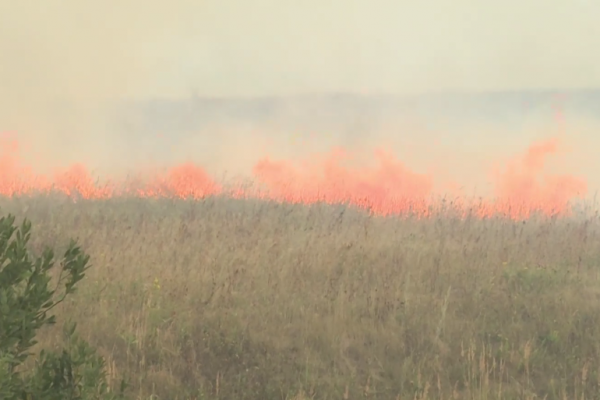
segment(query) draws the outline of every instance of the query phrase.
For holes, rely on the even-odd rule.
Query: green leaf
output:
[[[75,291],[77,285],[85,276],[85,272],[89,267],[89,258],[73,239],[60,261],[63,275],[58,288],[50,286],[51,278],[48,274],[54,265],[54,250],[46,248],[40,257],[30,257],[27,246],[31,236],[31,223],[24,219],[19,229],[14,226],[15,216],[10,215],[0,218],[0,399],[33,399],[56,400],[69,399],[92,400],[124,399],[126,384],[123,380],[118,394],[111,393],[107,384],[104,360],[96,354],[95,350],[76,335],[76,322],[69,322],[63,326],[67,347],[58,352],[53,352],[42,349],[38,355],[33,369],[18,369],[31,355],[29,351],[37,342],[35,338],[40,328],[56,323],[56,315],[49,314],[54,307]],[[56,299],[56,293],[63,293]]]

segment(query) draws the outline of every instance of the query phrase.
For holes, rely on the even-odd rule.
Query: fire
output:
[[[375,156],[379,163],[376,167],[358,168],[344,167],[340,164],[346,157],[346,153],[340,149],[336,149],[326,158],[313,163],[305,162],[303,168],[295,167],[289,163],[265,159],[258,162],[254,168],[254,174],[257,180],[268,187],[267,197],[290,202],[305,203],[325,202],[334,204],[345,203],[364,208],[383,215],[410,211],[425,212],[426,206],[426,199],[432,192],[432,177],[412,172],[390,154],[382,150],[376,151]]]
[[[433,192],[434,176],[414,172],[388,152],[381,150],[374,151],[374,166],[352,166],[352,157],[342,149],[334,149],[324,157],[314,157],[295,164],[289,161],[264,158],[256,162],[252,171],[256,186],[252,189],[238,187],[226,189],[207,173],[205,169],[192,163],[177,165],[165,171],[155,171],[138,178],[116,179],[101,182],[94,178],[85,164],[79,163],[49,175],[37,174],[19,160],[20,148],[13,135],[5,134],[0,137],[0,194],[7,197],[59,192],[71,197],[87,199],[105,199],[121,196],[136,196],[146,198],[163,197],[201,199],[209,196],[224,195],[239,198],[259,198],[293,203],[308,204],[320,202],[335,204],[345,204],[367,210],[377,215],[414,214],[424,218],[448,209],[448,202],[444,202]],[[469,214],[483,218],[499,215],[514,219],[524,219],[534,214],[551,215],[569,214],[571,202],[587,194],[586,180],[573,176],[548,174],[544,170],[546,159],[559,151],[560,143],[555,138],[546,141],[532,144],[524,153],[510,160],[504,168],[491,174],[494,197],[475,201],[459,195],[451,203],[454,211],[464,215]]]
[[[516,218],[528,218],[532,212],[541,212],[546,215],[551,215],[565,213],[568,209],[571,200],[587,193],[587,185],[585,181],[576,177],[565,175],[545,175],[543,169],[546,158],[559,150],[559,143],[555,138],[544,142],[531,145],[522,157],[514,159],[510,162],[504,172],[496,176],[495,194],[499,200],[494,211],[503,213],[507,213]]]

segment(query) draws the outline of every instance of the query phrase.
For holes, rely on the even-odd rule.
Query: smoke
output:
[[[154,44],[166,37],[166,32],[181,33],[178,29],[189,15],[190,5],[135,1],[81,2],[72,0],[38,3],[1,0],[0,5],[0,130],[17,130],[22,138],[37,148],[46,167],[57,162],[84,161],[94,164],[112,162],[110,153],[128,141],[114,132],[110,116],[117,102],[133,98],[141,99],[162,96],[157,84],[168,69],[168,62]]]
[[[597,120],[579,115],[529,111],[525,120],[513,125],[501,123],[486,114],[470,113],[471,103],[441,104],[425,118],[414,106],[399,108],[377,99],[379,94],[399,95],[454,92],[482,92],[510,90],[589,88],[599,85],[600,7],[596,2],[518,2],[514,0],[491,3],[437,0],[423,2],[346,0],[292,2],[269,0],[247,2],[228,0],[158,2],[137,0],[90,2],[70,0],[43,2],[0,0],[0,131],[17,131],[23,160],[37,170],[46,172],[78,162],[99,173],[116,173],[154,163],[172,165],[185,161],[196,162],[214,174],[224,170],[250,173],[266,157],[293,162],[340,147],[360,158],[372,158],[373,151],[383,148],[416,173],[434,177],[432,184],[439,189],[486,186],[491,169],[536,142],[555,137],[561,140],[553,165],[549,160],[544,167],[555,175],[571,174],[585,178],[591,190],[600,187],[600,179],[593,175],[599,164],[593,148],[598,148]],[[193,90],[202,97],[249,98],[261,105],[261,96],[286,96],[265,111],[252,111],[250,116],[240,116],[237,106],[209,110],[199,106],[189,111],[188,122],[204,116],[208,122],[171,131],[172,123],[159,133],[146,123],[150,116],[126,112],[123,121],[114,115],[128,104],[159,99],[167,101],[188,98]],[[372,111],[366,112],[360,105],[335,112],[341,99],[323,100],[317,96],[296,101],[298,95],[338,93],[373,95]]]

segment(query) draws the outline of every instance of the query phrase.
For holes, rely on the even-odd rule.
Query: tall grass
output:
[[[129,377],[134,399],[594,399],[600,390],[600,226],[597,217],[528,220],[518,222],[499,219],[375,217],[343,207],[287,205],[258,201],[241,201],[216,197],[199,202],[122,199],[70,203],[51,196],[1,200],[1,210],[32,219],[35,232],[31,251],[38,251],[44,244],[60,249],[75,237],[90,256],[93,266],[71,302],[64,303],[58,314],[78,321],[79,331],[107,359],[110,375]],[[61,343],[60,331],[44,331],[39,345],[52,347]]]

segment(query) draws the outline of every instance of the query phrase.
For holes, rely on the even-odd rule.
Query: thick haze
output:
[[[14,96],[24,97],[28,88],[37,97],[96,98],[187,96],[194,86],[200,95],[223,96],[254,96],[338,91],[345,92],[382,92],[398,94],[455,90],[496,90],[555,89],[600,86],[600,54],[600,3],[586,0],[561,1],[523,0],[490,1],[442,0],[407,1],[403,0],[315,0],[293,1],[280,0],[142,1],[88,1],[68,0],[43,2],[2,0],[0,7],[1,84]]]
[[[331,0],[327,1],[238,0],[186,1],[30,1],[0,0],[0,130],[16,130],[43,154],[38,164],[79,161],[98,167],[125,167],[144,160],[150,148],[156,153],[156,144],[139,131],[145,117],[131,117],[125,126],[114,121],[113,108],[122,101],[189,98],[191,94],[202,97],[250,97],[342,93],[406,95],[424,93],[587,89],[600,86],[600,2],[581,0],[551,2],[538,0],[470,1]],[[160,144],[161,159],[191,158],[223,167],[250,163],[266,150],[288,157],[298,146],[271,136],[292,128],[285,120],[249,122],[232,117],[224,108],[211,132],[209,128]],[[510,129],[485,119],[446,122],[443,144],[449,159],[462,162],[461,174],[468,174],[478,160],[486,160],[503,145],[504,154],[524,149],[532,140],[545,137],[538,127],[554,123],[550,118],[541,125],[533,117]],[[338,115],[346,124],[359,123],[364,136],[351,142],[354,146],[396,143],[418,168],[425,168],[428,159],[440,157],[426,146],[422,125],[416,116],[378,118]],[[589,150],[595,143],[596,119],[572,117],[575,132],[561,133],[572,144]],[[331,130],[323,143],[347,145],[347,132]],[[577,171],[589,171],[594,153],[575,158]],[[420,142],[420,152],[407,151],[406,142]],[[297,104],[285,107],[287,115],[307,108]],[[303,125],[306,130],[318,130],[308,122]]]

